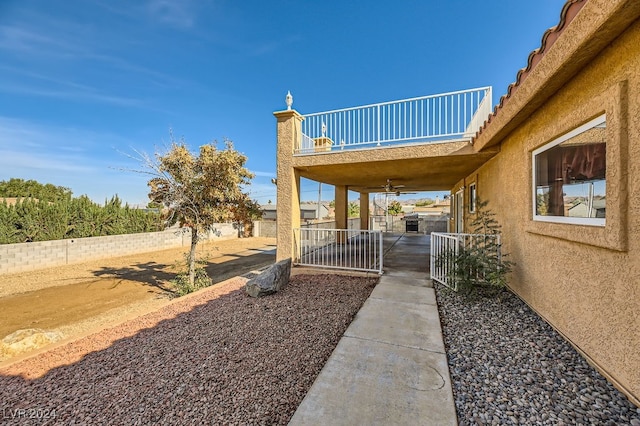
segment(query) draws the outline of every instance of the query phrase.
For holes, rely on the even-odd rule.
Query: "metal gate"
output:
[[[329,229],[311,229],[299,228],[294,230],[295,256],[293,263],[297,265],[337,269],[374,272],[382,275],[383,269],[383,235],[381,231],[363,230]]]
[[[431,279],[444,285],[456,291],[458,290],[458,284],[452,274],[455,266],[456,256],[461,248],[468,247],[473,247],[479,244],[486,244],[487,239],[496,239],[495,244],[496,250],[495,255],[499,261],[501,257],[500,244],[500,234],[491,235],[479,234],[451,233],[445,233],[431,232],[430,260],[430,269]]]

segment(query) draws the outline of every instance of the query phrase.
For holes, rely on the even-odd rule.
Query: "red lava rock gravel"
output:
[[[284,290],[274,295],[259,299],[250,298],[244,291],[245,278],[237,278],[181,299],[160,310],[104,331],[53,349],[0,370],[0,424],[171,424],[287,424],[349,324],[376,284],[377,278],[353,277],[334,275],[296,275]]]

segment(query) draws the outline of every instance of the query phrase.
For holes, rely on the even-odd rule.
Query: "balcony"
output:
[[[294,155],[316,155],[355,149],[388,147],[412,144],[470,140],[491,112],[492,106],[492,87],[479,88],[349,108],[303,115],[302,136]]]

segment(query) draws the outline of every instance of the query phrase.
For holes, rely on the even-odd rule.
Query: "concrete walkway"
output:
[[[291,420],[290,425],[457,425],[449,373],[434,292],[429,276],[429,236],[417,234],[385,236],[384,275],[345,333]]]

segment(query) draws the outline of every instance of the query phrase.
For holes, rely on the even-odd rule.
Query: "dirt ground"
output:
[[[107,259],[22,273],[0,275],[0,339],[20,329],[35,328],[60,331],[65,338],[83,335],[159,308],[174,297],[170,280],[186,268],[184,258],[187,247]],[[245,238],[201,243],[198,248],[198,257],[207,259],[206,270],[215,283],[262,268],[275,261],[275,239],[265,238]]]

